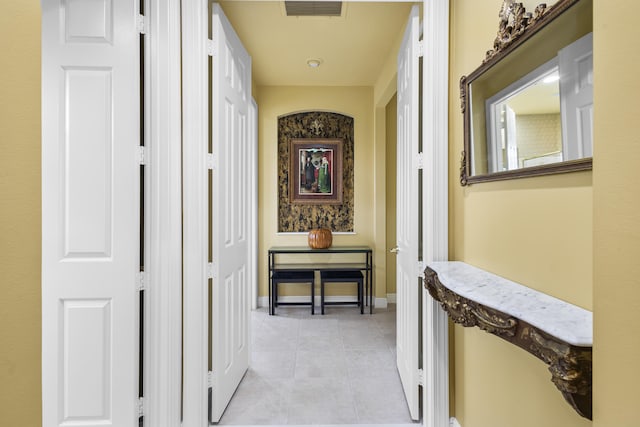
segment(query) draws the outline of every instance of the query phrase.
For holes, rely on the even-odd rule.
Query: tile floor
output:
[[[375,309],[373,315],[361,315],[356,307],[327,306],[325,315],[310,315],[309,307],[278,307],[276,316],[269,316],[266,308],[252,312],[252,349],[251,366],[222,417],[219,425],[352,425],[383,424],[389,426],[412,426],[395,363],[395,304],[386,309]]]

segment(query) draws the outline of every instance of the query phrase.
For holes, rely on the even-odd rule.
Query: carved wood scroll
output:
[[[501,338],[531,353],[546,364],[552,376],[551,380],[576,412],[585,418],[592,419],[592,348],[571,345],[519,319],[456,294],[441,283],[436,272],[427,266],[425,273],[425,287],[433,298],[438,301],[454,322],[466,327],[476,326],[485,331]]]
[[[513,0],[504,0],[503,4],[499,13],[499,28],[492,50],[487,51],[484,63],[509,46],[512,43],[523,35],[527,29],[531,27],[543,17],[548,10],[547,5],[544,3],[538,5],[532,13],[526,11],[522,3],[516,2]]]

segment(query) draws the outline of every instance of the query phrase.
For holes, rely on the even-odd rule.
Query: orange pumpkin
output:
[[[332,244],[332,234],[331,229],[323,228],[311,230],[308,235],[308,242],[309,246],[313,249],[324,249],[329,248]]]

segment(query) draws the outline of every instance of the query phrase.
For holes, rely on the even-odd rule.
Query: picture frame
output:
[[[311,204],[315,205],[332,204],[343,204],[343,140],[338,138],[329,139],[325,138],[291,138],[290,143],[289,189],[290,203],[295,204]]]

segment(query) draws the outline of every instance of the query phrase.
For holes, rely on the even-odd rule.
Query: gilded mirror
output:
[[[468,76],[463,76],[460,81],[465,143],[459,181],[464,185],[481,182],[592,169],[593,50],[592,45],[592,0],[559,0],[550,7],[540,3],[532,12],[526,11],[523,5],[512,0],[504,0],[499,16],[499,30],[492,49],[488,51],[482,64]]]

